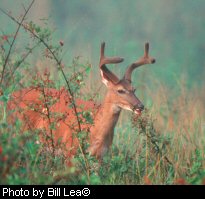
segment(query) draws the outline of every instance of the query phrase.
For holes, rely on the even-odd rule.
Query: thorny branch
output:
[[[25,12],[21,20],[18,24],[18,26],[15,34],[12,41],[7,55],[4,63],[3,66],[1,77],[0,81],[0,85],[2,85],[3,80],[6,66],[8,62],[11,52],[13,46],[15,42],[16,38],[21,26],[22,26],[24,20],[29,11],[33,4],[35,0],[32,0],[32,1],[28,7],[25,11]],[[4,14],[8,14],[5,11],[0,8],[0,9]]]
[[[53,131],[51,127],[51,116],[50,109],[47,103],[47,99],[45,91],[45,89],[43,86],[42,90],[44,101],[44,106],[45,104],[47,114],[46,115],[48,119],[49,125],[49,127],[51,139],[52,148],[53,156],[54,158],[55,153],[55,149],[53,137]]]
[[[159,140],[156,135],[156,131],[153,125],[152,120],[149,115],[147,111],[149,110],[146,110],[145,114],[139,118],[135,116],[133,116],[132,121],[133,126],[138,128],[140,134],[142,134],[146,136],[148,140],[150,140],[151,143],[156,153],[160,155],[160,156],[164,158],[169,165],[173,166],[173,164],[171,160],[164,154],[162,150],[159,146],[157,142],[159,141]]]
[[[29,55],[30,54],[32,53],[35,48],[40,44],[38,42],[37,44],[33,46],[33,47],[28,50],[28,51],[22,58],[18,63],[12,72],[11,76],[13,76],[15,72],[26,59]]]

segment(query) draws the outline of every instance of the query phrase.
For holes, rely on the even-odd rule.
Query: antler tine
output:
[[[105,42],[102,42],[101,45],[100,62],[99,66],[102,73],[101,73],[103,77],[104,77],[108,80],[111,81],[116,84],[117,83],[119,82],[119,78],[106,67],[106,64],[114,64],[122,62],[124,59],[120,57],[105,57],[104,53],[105,49]]]
[[[149,51],[149,43],[147,41],[145,44],[144,55],[144,57],[148,57]]]
[[[105,46],[105,42],[102,42],[101,45],[101,55],[100,60],[104,58],[104,52]]]
[[[148,64],[152,64],[156,62],[157,61],[153,58],[149,56],[149,43],[147,42],[145,43],[144,52],[144,56],[140,58],[140,59],[133,63],[129,66],[128,67],[125,74],[124,79],[125,79],[131,82],[131,76],[134,69],[142,65]]]

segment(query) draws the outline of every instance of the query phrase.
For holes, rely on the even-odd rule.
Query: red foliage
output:
[[[144,176],[144,181],[145,185],[152,185],[152,183],[148,176]]]
[[[179,185],[186,185],[188,183],[184,180],[186,179],[180,178],[179,178],[175,180],[174,184]]]
[[[203,178],[202,181],[202,185],[205,185],[205,178]]]
[[[62,47],[64,44],[65,43],[61,40],[60,39],[59,43]]]
[[[3,150],[2,146],[0,146],[0,156],[2,154]]]
[[[67,90],[63,88],[59,90],[51,88],[44,88],[39,87],[35,88],[29,88],[23,89],[12,94],[12,100],[9,101],[8,105],[8,109],[13,111],[9,119],[11,123],[16,121],[16,117],[23,122],[22,131],[24,131],[28,129],[32,130],[37,129],[40,131],[40,141],[50,148],[54,145],[57,149],[59,147],[59,143],[62,143],[66,152],[66,156],[71,156],[71,157],[75,154],[78,147],[78,141],[77,136],[73,135],[78,131],[78,127],[75,113],[74,112],[70,105],[71,101],[71,98]],[[95,111],[96,109],[95,103],[92,101],[85,101],[81,99],[76,99],[75,102],[79,113],[83,111]],[[91,125],[89,124],[85,124],[85,119],[81,114],[79,119],[83,121],[81,126],[82,130],[86,132]],[[56,126],[52,128],[53,140],[53,144],[51,138],[51,128],[53,122]]]
[[[2,162],[6,162],[8,159],[8,155],[4,155],[2,158]]]
[[[8,40],[8,36],[7,35],[3,35],[2,38],[5,42],[6,41]]]

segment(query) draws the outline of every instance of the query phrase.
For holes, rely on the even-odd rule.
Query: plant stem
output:
[[[6,66],[8,62],[11,52],[13,46],[15,42],[16,38],[21,26],[22,26],[22,24],[25,18],[33,4],[35,0],[32,0],[32,1],[28,7],[25,11],[25,12],[21,20],[18,24],[18,26],[12,41],[10,46],[9,49],[9,50],[4,63],[3,66],[2,73],[0,81],[0,85],[2,85],[3,80]],[[7,13],[3,10],[0,8],[0,9],[3,13],[7,15]]]

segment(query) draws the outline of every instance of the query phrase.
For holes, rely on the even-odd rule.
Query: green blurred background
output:
[[[139,69],[142,72],[135,73],[135,77],[139,78],[142,74],[143,69],[143,75],[149,74],[156,78],[164,84],[175,86],[178,78],[182,76],[186,77],[187,86],[200,85],[204,83],[205,65],[204,55],[205,47],[204,35],[205,35],[205,0],[137,0],[77,0],[37,0],[29,13],[29,20],[33,20],[36,24],[43,24],[42,18],[49,18],[48,25],[54,29],[53,37],[55,41],[64,40],[64,62],[70,63],[75,56],[81,56],[86,60],[92,63],[96,69],[99,58],[99,49],[101,41],[106,41],[107,45],[107,54],[112,55],[119,55],[125,58],[124,64],[119,65],[119,73],[123,74],[124,68],[142,55],[144,42],[149,40],[150,44],[150,54],[156,58],[157,62],[155,65],[146,66]],[[10,0],[1,0],[0,7],[7,11],[12,11],[13,16],[19,16],[23,11],[23,3],[26,7],[30,1],[26,0],[20,0],[16,1]],[[0,12],[1,31],[7,34],[11,34],[17,26],[7,17]],[[23,37],[19,43],[22,46]]]

